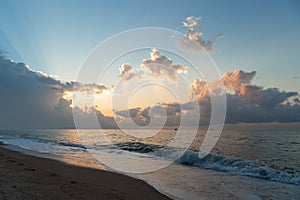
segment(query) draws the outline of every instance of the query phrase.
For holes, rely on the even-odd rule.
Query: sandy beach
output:
[[[168,198],[143,181],[122,175],[110,172],[70,165],[54,160],[37,157],[10,150],[3,148],[3,144],[0,145],[0,199],[58,199],[168,199]]]

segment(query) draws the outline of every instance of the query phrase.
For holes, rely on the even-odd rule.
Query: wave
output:
[[[71,143],[61,142],[56,142],[55,144],[61,145],[62,146],[73,147],[83,149],[87,149],[84,145]]]
[[[259,161],[254,161],[246,160],[242,158],[238,157],[232,157],[220,155],[209,154],[203,158],[199,158],[199,153],[191,150],[187,150],[176,162],[182,164],[191,166],[204,168],[218,171],[227,172],[232,174],[252,177],[264,179],[279,182],[300,185],[300,173],[295,171],[288,171],[290,172],[275,169],[270,167],[264,163]]]
[[[209,154],[203,158],[199,158],[199,152],[191,150],[187,150],[180,158],[176,160],[176,163],[196,167],[198,167],[220,171],[236,175],[247,176],[251,177],[258,178],[279,182],[292,184],[296,185],[300,185],[300,173],[296,171],[292,170],[287,171],[279,170],[270,167],[266,164],[260,161],[252,161],[248,160],[238,157],[232,157],[221,155]],[[148,144],[132,142],[128,142],[122,143],[115,144],[123,150],[134,151],[140,153],[150,153],[153,155],[159,155],[159,157],[164,157],[167,159],[174,159],[177,154],[170,154],[172,151],[172,147],[165,147],[157,145]],[[162,154],[162,148],[166,148],[168,149],[165,154]],[[173,148],[173,151],[178,150]]]
[[[24,138],[19,137],[19,138],[6,137],[2,137],[0,140],[5,144],[15,145],[25,149],[33,150],[42,153],[52,153],[65,154],[66,152],[70,152],[70,148],[74,151],[76,152],[81,151],[86,151],[87,148],[84,145],[72,143],[57,141],[53,141],[45,139]],[[69,148],[69,149],[65,149],[68,148]]]
[[[120,143],[114,144],[118,147],[123,150],[136,152],[141,153],[145,153],[154,152],[161,148],[163,148],[163,146],[151,144],[147,144],[139,142],[123,142],[125,143]]]

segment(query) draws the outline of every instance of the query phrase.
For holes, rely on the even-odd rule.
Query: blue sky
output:
[[[98,44],[112,35],[133,28],[154,26],[168,28],[183,32],[184,30],[181,23],[187,16],[202,16],[201,25],[204,32],[204,38],[213,39],[218,33],[223,33],[224,37],[218,41],[215,47],[215,52],[211,55],[222,73],[236,69],[242,69],[248,71],[257,70],[256,84],[270,87],[278,87],[282,89],[291,90],[300,92],[299,84],[300,76],[299,60],[300,32],[300,3],[296,1],[275,0],[271,1],[241,1],[237,0],[223,1],[116,1],[91,1],[60,0],[48,1],[28,0],[24,1],[10,0],[0,0],[0,48],[6,52],[6,56],[29,64],[33,69],[57,75],[64,80],[70,80],[75,79],[80,66],[90,51]]]

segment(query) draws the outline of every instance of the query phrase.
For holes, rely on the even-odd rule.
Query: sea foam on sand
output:
[[[283,199],[296,200],[300,198],[300,187],[295,185],[287,184],[260,179],[243,176],[232,175],[227,173],[194,167],[193,170],[183,165],[179,165],[174,163],[174,164],[153,173],[138,175],[139,178],[149,183],[159,191],[175,199],[243,199],[247,200],[266,199],[276,199],[285,200]]]

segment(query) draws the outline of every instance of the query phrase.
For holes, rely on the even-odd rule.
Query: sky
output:
[[[126,56],[116,62],[115,71],[108,76],[108,81],[90,85],[81,85],[76,80],[82,64],[93,49],[102,42],[114,35],[134,28],[151,27],[168,28],[188,35],[189,28],[182,23],[190,16],[200,17],[198,30],[189,35],[194,36],[195,32],[202,34],[197,42],[212,42],[214,47],[206,49],[218,68],[227,89],[231,92],[228,97],[228,122],[245,122],[300,121],[297,104],[299,100],[296,93],[300,91],[299,83],[300,77],[299,59],[300,33],[300,3],[295,0],[251,1],[237,0],[219,1],[215,0],[177,1],[107,1],[59,0],[47,1],[29,0],[25,1],[9,0],[0,0],[0,50],[4,56],[12,61],[1,58],[0,63],[3,84],[2,91],[8,98],[2,98],[1,106],[6,109],[13,108],[12,116],[21,116],[32,109],[39,111],[40,107],[44,107],[44,116],[33,116],[31,121],[22,125],[32,127],[36,119],[43,119],[39,124],[43,127],[50,126],[42,123],[51,120],[54,127],[72,127],[70,108],[76,106],[70,101],[71,86],[79,86],[80,92],[89,90],[98,91],[97,115],[110,127],[115,126],[111,117],[110,99],[106,96],[112,90],[114,83],[109,80],[121,79],[127,86],[139,84],[140,76],[149,78],[151,80],[164,77],[166,85],[175,81],[180,82],[171,87],[178,92],[180,101],[174,104],[178,99],[171,95],[166,95],[167,91],[147,89],[147,99],[138,103],[133,99],[129,110],[135,121],[143,124],[149,120],[149,110],[146,105],[161,103],[168,113],[167,121],[171,126],[178,122],[178,106],[189,106],[191,91],[182,83],[181,76],[194,74],[184,60],[161,50],[150,49]],[[192,76],[189,83],[201,105],[208,105],[206,87],[198,76]],[[9,100],[18,96],[6,89],[12,87],[17,92],[22,89],[25,96],[26,89],[37,88],[28,97],[28,102],[16,102]],[[29,106],[31,100],[39,96],[49,100],[38,108]],[[244,112],[254,109],[253,116],[240,117],[241,113],[234,109],[233,105],[239,105]],[[6,78],[15,75],[24,77],[30,81],[23,86],[18,80]],[[127,118],[124,108],[116,113],[123,120]],[[163,100],[151,99],[158,91],[162,92]],[[218,88],[219,81],[204,83],[213,88]],[[80,115],[87,115],[83,108],[77,108]],[[159,108],[153,107],[154,115],[160,113]],[[173,71],[155,65],[168,65]],[[283,105],[290,97],[292,105]],[[145,92],[136,92],[141,97],[145,96]],[[24,105],[28,106],[28,111],[24,112]],[[269,113],[272,108],[273,118]],[[170,64],[167,58],[173,60]],[[15,67],[20,65],[22,70]],[[222,37],[216,38],[221,33]],[[11,65],[11,70],[6,68]],[[64,118],[67,122],[63,124]]]
[[[205,37],[209,39],[220,33],[224,34],[224,38],[218,41],[215,52],[211,55],[223,73],[238,68],[258,71],[257,80],[259,84],[266,86],[275,86],[290,90],[300,90],[296,86],[300,76],[300,69],[298,65],[300,25],[300,3],[296,1],[275,0],[262,2],[258,0],[250,1],[231,0],[227,1],[210,1],[200,0],[185,2],[187,1],[99,1],[63,0],[46,1],[30,0],[25,1],[9,0],[0,0],[0,15],[0,48],[7,52],[8,57],[28,64],[34,69],[59,76],[62,80],[74,80],[82,63],[92,49],[101,42],[111,36],[120,32],[135,28],[146,27],[163,27],[184,32],[181,23],[187,16],[202,16],[201,24],[205,32]]]

